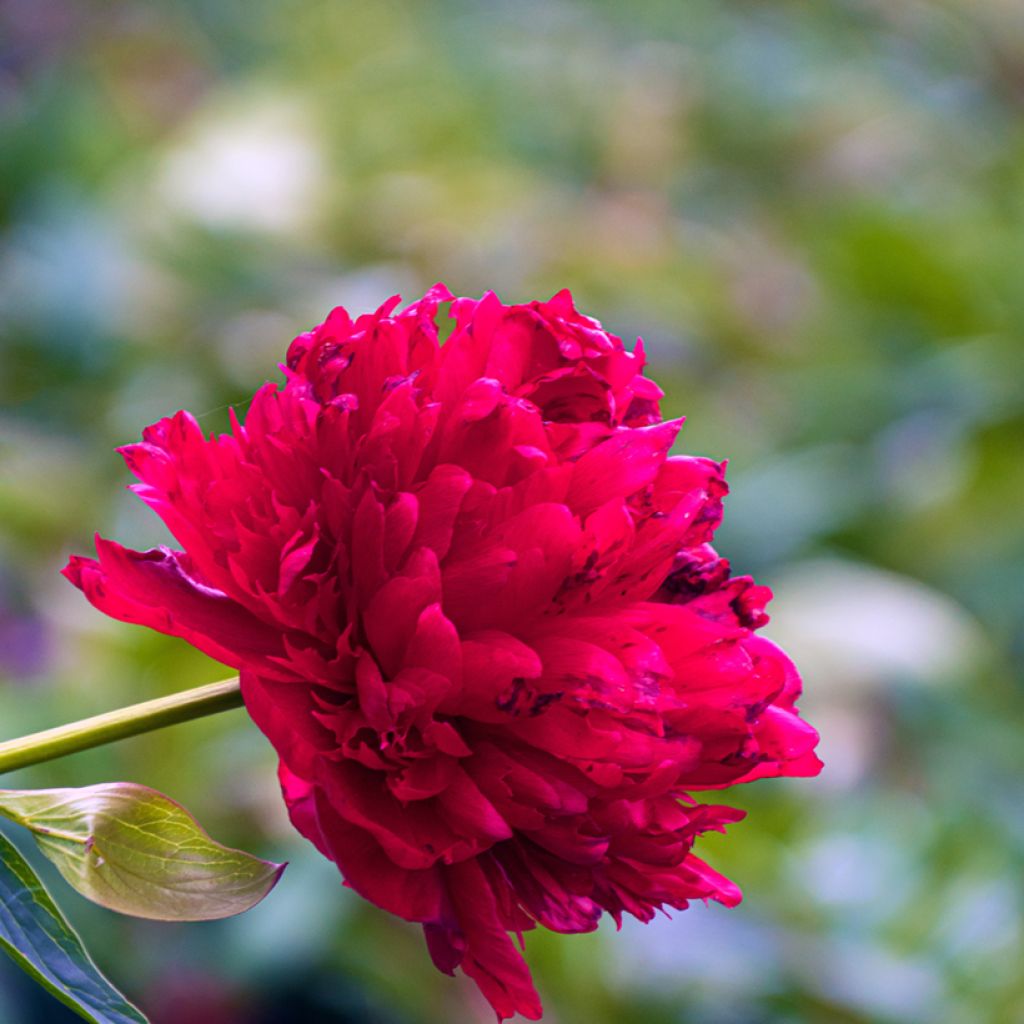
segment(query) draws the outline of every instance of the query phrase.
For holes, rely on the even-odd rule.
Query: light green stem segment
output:
[[[0,743],[0,774],[132,736],[239,707],[243,704],[239,681],[236,677],[98,715],[76,722]]]

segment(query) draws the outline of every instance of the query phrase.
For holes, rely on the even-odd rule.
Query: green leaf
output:
[[[21,968],[66,1005],[93,1024],[147,1024],[147,1020],[103,975],[92,961],[74,930],[64,917],[31,867],[8,839],[0,832],[0,946]]]
[[[172,921],[207,920],[231,916],[252,908],[273,888],[285,867],[215,843],[184,808],[157,791],[132,783],[109,783],[80,788],[32,790],[0,790],[0,814],[31,830],[40,848],[72,886],[89,899],[119,913],[152,919]]]

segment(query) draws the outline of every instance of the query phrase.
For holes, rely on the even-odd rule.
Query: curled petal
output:
[[[221,592],[189,575],[187,555],[161,547],[138,553],[113,542],[96,537],[98,560],[75,556],[70,559],[62,574],[83,591],[92,604],[112,617],[122,621],[144,625],[164,633],[181,637],[211,656],[236,668],[252,661],[260,661],[282,652],[281,638],[262,621]]]

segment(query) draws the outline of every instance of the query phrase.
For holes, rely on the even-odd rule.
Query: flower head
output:
[[[731,571],[710,545],[727,489],[719,462],[669,454],[681,424],[659,419],[659,389],[642,375],[644,356],[575,310],[567,291],[544,303],[505,306],[493,295],[452,301],[453,333],[441,346],[435,318],[450,294],[440,285],[400,312],[397,298],[353,321],[343,308],[290,346],[283,387],[269,382],[255,394],[244,425],[233,417],[231,433],[209,438],[184,411],[151,427],[122,453],[140,482],[133,488],[163,519],[184,550],[132,551],[98,538],[98,559],[73,558],[65,572],[98,608],[115,617],[172,633],[239,670],[247,710],[278,751],[283,793],[296,828],[338,865],[348,886],[390,912],[422,925],[436,966],[471,975],[501,1018],[542,1012],[526,964],[510,937],[540,925],[560,932],[592,931],[604,911],[649,920],[658,908],[685,908],[692,898],[738,903],[740,891],[691,852],[697,835],[738,820],[743,813],[687,795],[767,776],[816,774],[815,733],[795,712],[800,679],[784,652],[756,635],[770,591]]]

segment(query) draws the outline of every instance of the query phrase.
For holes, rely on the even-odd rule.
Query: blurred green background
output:
[[[838,0],[829,3],[702,0],[373,0],[369,3],[250,0],[0,0],[0,738],[226,676],[226,671],[178,642],[104,619],[57,575],[70,551],[88,552],[93,529],[140,548],[167,540],[162,527],[124,488],[130,478],[113,450],[155,419],[187,406],[212,431],[270,375],[290,339],[339,304],[365,311],[396,291],[412,298],[439,278],[463,295],[493,287],[509,302],[574,289],[579,306],[628,339],[643,335],[670,414],[685,413],[684,450],[730,460],[731,495],[718,548],[777,592],[771,635],[792,651],[806,678],[805,714],[822,732],[820,780],[757,783],[736,794],[750,818],[697,848],[747,892],[740,909],[696,906],[674,920],[571,938],[532,934],[527,943],[550,1022],[601,1024],[962,1024],[1024,1022],[1024,528],[1024,6],[1017,0]],[[218,839],[292,863],[275,894],[247,916],[220,924],[148,925],[96,910],[39,866],[103,967],[161,1024],[273,1024],[296,1021],[419,1024],[494,1020],[472,987],[433,972],[417,931],[361,903],[284,820],[269,746],[239,711],[12,775],[5,785],[55,785],[126,779],[154,785],[187,804]],[[66,1019],[5,962],[0,965],[0,1021],[25,1024]]]

